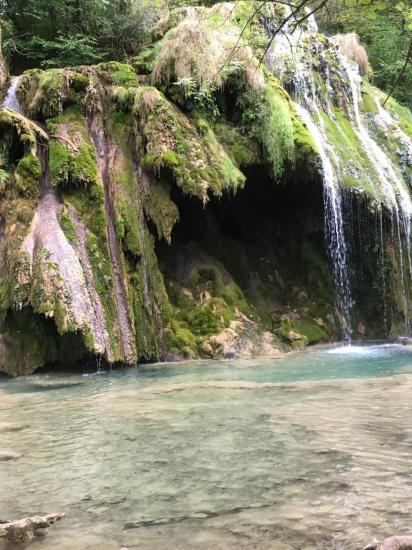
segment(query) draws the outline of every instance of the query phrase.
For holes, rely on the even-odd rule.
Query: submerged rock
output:
[[[395,339],[397,343],[405,346],[409,346],[412,345],[412,338],[405,336],[399,336]]]
[[[412,536],[394,536],[384,540],[383,542],[379,542],[376,538],[369,544],[363,550],[412,550]]]
[[[0,433],[13,432],[15,432],[23,430],[28,427],[27,425],[23,424],[4,422],[0,422]]]
[[[21,455],[18,453],[10,451],[0,451],[0,462],[15,460],[21,458]]]

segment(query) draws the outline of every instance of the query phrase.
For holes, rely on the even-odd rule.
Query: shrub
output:
[[[332,40],[348,58],[356,63],[359,67],[360,73],[363,75],[367,74],[368,70],[368,56],[366,51],[364,47],[360,44],[358,35],[355,33],[348,33],[346,34],[338,34],[332,37]]]

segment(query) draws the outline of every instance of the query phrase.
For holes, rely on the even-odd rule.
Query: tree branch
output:
[[[403,76],[405,72],[408,65],[412,58],[412,39],[411,37],[408,50],[404,64],[395,81],[383,104],[383,106],[385,106],[387,102],[392,95]]]

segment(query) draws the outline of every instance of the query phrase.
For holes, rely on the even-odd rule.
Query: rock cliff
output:
[[[127,64],[116,62],[70,68],[25,71],[19,78],[0,112],[0,252],[2,256],[0,290],[0,371],[10,375],[28,374],[44,366],[102,360],[111,365],[175,358],[273,356],[282,351],[357,333],[359,337],[385,337],[408,326],[412,268],[410,242],[412,151],[412,114],[393,100],[383,109],[383,95],[333,41],[320,34],[312,21],[304,24],[298,41],[295,30],[285,29],[259,63],[285,7],[277,3],[243,33],[251,8],[247,1],[204,8],[176,10],[155,26],[152,44]],[[344,239],[345,247],[335,254]]]

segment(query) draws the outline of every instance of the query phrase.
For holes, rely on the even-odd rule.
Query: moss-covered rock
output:
[[[15,183],[17,191],[22,195],[29,199],[37,197],[39,193],[39,182],[42,171],[41,163],[38,157],[30,153],[29,153],[20,160],[15,171]]]
[[[86,123],[84,118],[78,110],[69,110],[60,116],[48,120],[48,129],[50,134],[51,140],[49,147],[49,166],[51,181],[54,186],[61,186],[80,185],[91,186],[98,185],[98,181],[96,152],[94,147],[87,132]]]
[[[171,172],[177,183],[185,193],[198,196],[203,202],[207,202],[209,192],[219,196],[226,190],[234,192],[244,184],[245,178],[218,142],[211,128],[205,120],[198,120],[196,126],[181,112],[166,99],[164,95],[153,87],[143,87],[138,90],[133,110],[136,122],[137,150],[144,166],[155,174],[162,170]]]
[[[338,337],[339,318],[332,296],[332,278],[323,239],[322,165],[315,139],[305,125],[292,99],[301,100],[295,76],[296,61],[285,52],[280,72],[276,64],[276,51],[268,51],[266,69],[260,66],[270,30],[286,14],[282,5],[261,6],[261,18],[252,18],[254,3],[240,2],[174,10],[155,26],[152,43],[127,64],[111,60],[92,67],[26,71],[19,79],[18,97],[25,113],[40,124],[11,111],[0,110],[0,251],[2,255],[0,286],[0,370],[12,375],[29,373],[47,363],[63,359],[71,343],[77,359],[100,354],[110,364],[167,358],[275,356],[278,350],[297,349]],[[383,206],[389,207],[380,173],[362,141],[353,94],[335,45],[303,22],[303,37],[296,50],[306,80],[308,113],[318,127],[340,184],[345,217],[350,212],[355,262],[364,270],[354,283],[357,305],[354,321],[365,320],[371,335],[378,331],[372,320],[384,306],[394,326],[398,328],[407,293],[409,255],[391,243],[390,234],[397,230]],[[392,99],[382,111],[382,94],[364,79],[359,116],[368,133],[392,163],[400,184],[394,193],[398,198],[412,183],[412,115]],[[373,262],[380,253],[381,271],[390,283],[382,285]],[[364,221],[370,216],[380,229],[379,241]],[[130,354],[124,344],[124,326],[128,333]],[[368,216],[358,214],[364,206]]]

